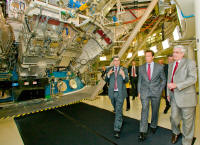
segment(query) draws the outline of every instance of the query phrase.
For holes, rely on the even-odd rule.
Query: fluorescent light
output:
[[[167,56],[157,56],[154,58],[160,58],[165,57]]]
[[[156,53],[157,51],[157,47],[155,46],[154,46],[149,49]]]
[[[138,56],[144,56],[144,50],[140,50],[139,52],[138,50]]]
[[[102,56],[101,58],[100,56],[100,61],[106,61],[106,59],[107,61],[106,56]]]
[[[173,33],[173,36],[175,41],[180,39],[181,37],[180,33],[179,28],[177,25]]]
[[[170,1],[171,5],[175,4],[177,3],[173,0]]]
[[[132,57],[132,53],[130,51],[127,56],[127,58],[131,58]]]
[[[166,40],[162,42],[163,49],[165,49],[169,48],[169,39],[166,39]]]

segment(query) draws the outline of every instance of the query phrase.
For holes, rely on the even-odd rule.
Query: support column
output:
[[[198,72],[198,83],[199,89],[198,87],[199,93],[199,101],[200,99],[200,17],[199,8],[200,2],[199,0],[195,0],[195,5],[194,3],[195,9],[195,21],[196,25],[195,23],[196,27],[196,40],[197,54],[197,58]]]
[[[195,54],[193,46],[188,46],[187,49],[187,58],[194,60],[195,60]]]

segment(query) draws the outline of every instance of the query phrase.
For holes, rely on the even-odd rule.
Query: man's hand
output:
[[[107,74],[110,78],[110,75],[114,72],[113,69],[110,69],[108,73]]]
[[[167,99],[169,103],[170,101],[170,96],[167,96]]]
[[[122,77],[125,78],[125,74],[123,70],[121,68],[119,72]]]
[[[168,83],[167,85],[170,90],[173,89],[175,89],[177,87],[175,83]]]

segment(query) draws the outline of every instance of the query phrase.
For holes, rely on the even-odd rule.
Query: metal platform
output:
[[[39,99],[37,99],[26,101],[14,103],[0,104],[0,119],[2,118],[17,117],[29,114],[52,109],[76,103],[82,101],[82,100],[91,98],[91,96],[93,92],[95,87],[91,87],[91,86],[89,87],[85,87],[82,89],[78,91],[62,96],[56,96],[49,99],[43,99],[45,98]]]

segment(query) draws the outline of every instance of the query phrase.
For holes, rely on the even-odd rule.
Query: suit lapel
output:
[[[169,78],[168,82],[171,82],[172,74],[173,64],[175,63],[172,63],[168,65],[169,68],[167,69],[169,70],[168,73],[169,76],[167,77]]]
[[[174,75],[182,68],[183,64],[185,64],[185,58],[183,58],[180,62],[176,71]]]
[[[115,78],[115,67],[114,66],[110,69],[113,69],[114,73],[110,74]]]
[[[120,65],[117,73],[118,77],[119,76],[119,72],[121,67]]]
[[[147,63],[144,64],[142,69],[144,74],[145,74],[145,75],[148,80],[148,77],[146,67]]]
[[[154,63],[153,72],[152,73],[151,80],[152,80],[156,73],[156,70],[157,66],[155,62]]]

